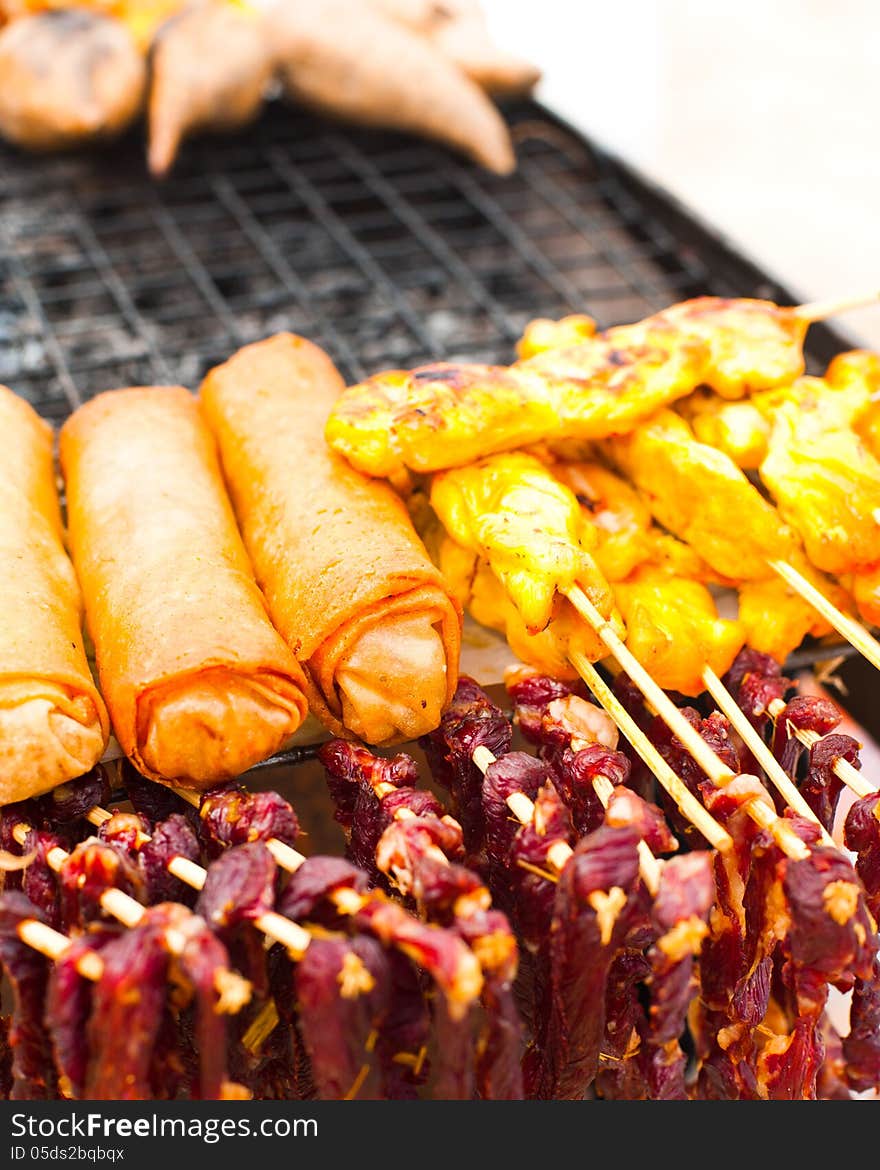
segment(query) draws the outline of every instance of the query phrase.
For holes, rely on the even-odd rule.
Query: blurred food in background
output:
[[[348,121],[401,130],[441,141],[498,174],[510,173],[516,163],[508,129],[492,98],[527,94],[539,80],[539,70],[493,45],[480,5],[472,0],[199,0],[0,0],[0,135],[24,149],[45,150],[69,148],[119,135],[143,112],[148,120],[148,164],[154,176],[169,173],[182,142],[192,133],[238,129],[256,118],[265,100],[279,96]]]

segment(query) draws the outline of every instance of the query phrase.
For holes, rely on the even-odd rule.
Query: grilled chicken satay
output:
[[[475,557],[485,561],[492,576],[499,582],[527,637],[547,635],[558,648],[558,657],[563,657],[562,645],[569,634],[578,639],[578,648],[593,661],[606,655],[600,639],[576,619],[562,593],[576,583],[582,587],[605,618],[620,625],[610,587],[589,552],[598,543],[594,528],[584,518],[575,496],[551,476],[537,459],[522,452],[494,456],[473,465],[436,475],[431,486],[431,504],[452,541]]]
[[[684,419],[671,411],[662,411],[632,434],[607,441],[603,452],[638,488],[661,525],[698,550],[712,569],[728,580],[740,582],[740,618],[745,628],[748,645],[781,659],[809,633],[818,636],[828,632],[828,626],[783,583],[775,583],[767,562],[778,557],[789,562],[826,592],[847,603],[828,580],[819,576],[810,564],[797,537],[775,509],[725,454],[696,440]],[[758,618],[780,604],[784,609],[766,631]]]
[[[330,445],[359,469],[371,475],[404,480],[407,471],[428,472],[458,466],[495,453],[555,438],[587,440],[625,432],[657,409],[689,393],[706,379],[709,349],[704,341],[683,336],[671,325],[644,323],[610,330],[572,348],[547,350],[510,367],[440,363],[410,371],[388,371],[343,392],[328,422],[326,436]]]
[[[153,49],[151,90],[149,104],[149,168],[154,175],[165,175],[172,165],[183,138],[198,130],[227,130],[244,126],[258,114],[273,73],[273,53],[269,30],[261,14],[249,8],[223,0],[206,0],[185,9],[160,30]]]
[[[406,469],[421,472],[440,470],[499,451],[548,440],[593,440],[627,433],[655,412],[705,385],[730,398],[791,382],[803,372],[803,340],[807,324],[793,312],[763,301],[702,298],[681,303],[635,324],[590,335],[590,319],[566,318],[554,328],[552,321],[535,322],[519,345],[524,358],[510,367],[440,364],[411,371],[387,371],[345,391],[328,423],[327,439],[332,446],[367,474],[404,479]]]
[[[627,646],[664,688],[696,696],[704,690],[702,673],[707,663],[720,675],[726,672],[744,642],[744,633],[739,623],[719,618],[714,600],[700,579],[713,576],[694,552],[654,526],[648,508],[629,484],[600,465],[551,463],[549,471],[574,493],[582,508],[582,521],[589,529],[595,563],[606,578],[627,630]],[[528,634],[521,614],[487,561],[447,537],[440,545],[440,567],[476,621],[504,632],[513,651],[525,661],[564,678],[577,677],[567,659],[570,649],[587,647],[592,636],[565,598],[556,597],[550,625],[539,634]]]
[[[83,9],[63,9],[38,13],[15,20],[0,31],[0,134],[17,145],[36,150],[52,150],[117,135],[131,123],[142,106],[146,80],[146,61],[126,27],[113,18]]]
[[[507,127],[489,97],[437,48],[375,7],[360,0],[277,0],[267,15],[281,79],[288,94],[301,104],[357,122],[414,132],[437,139],[463,152],[491,171],[506,175],[516,163]]]

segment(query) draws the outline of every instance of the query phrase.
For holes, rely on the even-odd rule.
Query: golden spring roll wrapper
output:
[[[107,711],[92,678],[83,645],[81,598],[75,575],[63,543],[63,528],[55,477],[52,430],[24,400],[0,386],[0,427],[7,455],[0,463],[0,556],[5,567],[0,582],[0,805],[41,794],[88,771],[101,757],[109,736]]]
[[[327,355],[312,343],[291,334],[281,334],[244,348],[207,376],[200,390],[202,408],[219,444],[223,467],[248,550],[275,623],[307,671],[312,709],[335,735],[354,735],[372,744],[385,745],[416,737],[435,727],[457,684],[462,614],[417,535],[403,503],[386,484],[359,474],[325,445],[326,416],[345,383]]]
[[[201,420],[196,399],[181,387],[148,387],[105,392],[78,410],[62,427],[60,449],[67,489],[70,541],[83,592],[101,686],[121,748],[145,775],[160,781],[201,788],[232,778],[279,749],[297,729],[308,711],[302,670],[268,617],[223,484],[213,439]]]

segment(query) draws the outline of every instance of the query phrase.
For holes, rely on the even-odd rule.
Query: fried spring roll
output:
[[[282,334],[245,348],[207,376],[200,393],[203,410],[219,444],[222,464],[245,540],[275,623],[306,669],[312,709],[336,735],[354,735],[372,744],[389,744],[433,730],[456,687],[462,616],[416,533],[404,505],[387,485],[361,475],[328,449],[323,438],[327,415],[344,382],[326,354],[303,338]]]
[[[0,463],[0,553],[5,569],[0,580],[0,805],[35,796],[88,771],[102,756],[108,737],[108,717],[90,672],[83,645],[80,595],[72,566],[63,547],[63,529],[54,472],[52,431],[27,403],[4,387],[0,387],[0,423],[7,455]]]
[[[268,618],[224,488],[212,438],[201,421],[195,399],[182,387],[151,387],[105,392],[78,410],[61,429],[61,460],[67,486],[70,541],[84,596],[88,625],[94,642],[100,683],[121,748],[144,774],[156,780],[200,788],[234,777],[281,747],[301,723],[307,710],[302,671]]]

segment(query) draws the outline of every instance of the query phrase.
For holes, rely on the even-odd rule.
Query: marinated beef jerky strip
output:
[[[323,436],[327,416],[344,383],[326,354],[306,340],[286,333],[244,348],[208,375],[199,391],[203,413],[219,444],[223,468],[244,538],[275,624],[306,670],[311,708],[335,734],[354,736],[377,745],[413,738],[435,727],[458,682],[461,612],[414,530],[405,506],[387,485],[359,474],[328,449]]]
[[[45,1024],[51,1040],[56,1065],[60,1079],[59,1088],[64,1095],[75,1099],[83,1097],[87,1077],[90,1056],[87,1040],[87,1027],[92,1008],[94,984],[80,973],[78,966],[85,955],[100,953],[109,942],[118,936],[119,931],[99,926],[88,931],[72,941],[66,952],[56,961],[50,974],[46,1001]]]
[[[387,955],[382,945],[369,937],[349,938],[314,939],[293,973],[294,988],[298,1003],[300,1028],[319,1094],[322,1099],[379,1099],[382,1095],[381,1067],[375,1056],[375,1047],[390,1008],[390,968]]]
[[[141,844],[138,855],[138,865],[146,886],[146,898],[149,905],[172,900],[191,907],[195,899],[195,892],[169,871],[169,864],[175,858],[183,858],[194,863],[201,863],[201,850],[198,838],[189,821],[183,814],[175,813],[154,825],[149,839]]]
[[[534,801],[540,788],[551,779],[550,771],[543,762],[524,752],[511,751],[495,760],[487,769],[483,782],[483,815],[485,850],[490,883],[497,893],[503,890],[511,844],[518,830],[517,821],[512,816],[506,800],[514,794],[522,794]]]
[[[35,796],[89,771],[103,754],[109,731],[107,712],[90,673],[83,644],[81,595],[64,544],[62,521],[54,469],[52,430],[25,401],[0,385],[0,427],[10,456],[0,466],[0,555],[10,570],[4,575],[0,603],[0,805]]]
[[[94,838],[90,838],[76,846],[62,864],[58,872],[61,909],[61,923],[65,931],[80,929],[92,922],[108,916],[101,906],[101,897],[108,889],[118,889],[143,904],[146,900],[146,890],[143,878],[136,864],[119,850]]]
[[[452,803],[451,811],[462,827],[468,856],[478,856],[483,846],[484,833],[482,801],[483,774],[472,759],[477,746],[487,748],[497,759],[507,754],[511,747],[512,729],[509,720],[471,677],[461,675],[453,698],[436,728],[420,740],[434,780],[451,793]]]
[[[596,1075],[604,1032],[606,983],[613,960],[630,928],[639,888],[638,834],[632,829],[602,827],[578,843],[572,858],[559,878],[550,936],[549,1004],[527,1063],[527,1092],[540,1099],[582,1099]]]
[[[685,1031],[689,1009],[698,987],[696,960],[708,930],[707,920],[716,899],[711,854],[695,852],[667,860],[662,869],[659,890],[650,912],[655,938],[647,952],[650,971],[647,981],[650,1005],[640,1028],[641,1047],[637,1058],[642,1071],[648,1098],[656,1100],[686,1100],[688,1096],[685,1080],[686,1057],[679,1040]]]
[[[875,793],[858,800],[851,805],[844,823],[844,842],[847,848],[856,853],[855,868],[865,888],[868,906],[876,922],[880,919],[880,793]]]
[[[141,924],[127,930],[103,949],[104,973],[95,990],[87,1037],[91,1056],[85,1096],[98,1100],[144,1100],[163,1095],[157,1081],[157,1063],[161,1069],[163,1025],[170,1007],[168,997],[172,982],[176,989],[175,1011],[192,1004],[195,1015],[195,1046],[199,1061],[190,1094],[212,1100],[224,1095],[226,1079],[226,1013],[240,1010],[250,994],[247,983],[229,972],[226,950],[202,920],[174,902],[149,908]]]
[[[213,442],[191,395],[181,387],[148,387],[107,392],[91,400],[67,420],[60,435],[61,461],[66,481],[71,546],[83,593],[101,684],[120,746],[141,772],[153,779],[201,789],[234,777],[278,749],[299,726],[306,712],[303,672],[269,620],[226,495]]]
[[[203,795],[199,805],[200,828],[210,854],[215,857],[228,846],[274,838],[290,846],[295,845],[300,829],[298,820],[292,806],[275,791],[251,792],[240,786],[228,786],[223,788],[210,790]]]
[[[859,978],[855,981],[850,1008],[849,1033],[842,1039],[842,1053],[845,1063],[845,1075],[847,1083],[853,1090],[861,1092],[880,1089],[880,963],[876,958],[870,979]]]
[[[248,844],[230,846],[209,866],[206,881],[196,903],[195,911],[210,924],[229,951],[234,965],[248,977],[258,994],[265,996],[268,991],[264,936],[249,925],[274,908],[278,870],[272,855],[262,842],[256,841]]]
[[[795,775],[798,763],[804,750],[794,733],[800,730],[809,730],[823,736],[835,730],[841,720],[841,713],[834,703],[819,696],[795,695],[776,718],[773,751],[782,766],[791,776]]]
[[[484,1016],[477,1041],[476,1086],[481,1097],[492,1099],[517,1099],[522,1096],[520,1068],[521,1026],[513,1001],[512,988],[517,969],[517,946],[505,915],[490,909],[492,897],[477,874],[458,863],[464,854],[462,829],[432,795],[402,782],[419,779],[414,760],[402,754],[386,761],[341,739],[324,746],[319,752],[340,819],[346,828],[352,858],[372,852],[369,865],[404,896],[413,898],[421,915],[429,921],[456,930],[479,958],[484,974],[482,1001]],[[469,1068],[473,1062],[449,1061],[451,1068]],[[456,1095],[465,1095],[465,1087],[460,1082]],[[448,1095],[454,1089],[440,1085]]]
[[[49,1037],[43,1023],[49,966],[49,961],[22,941],[17,928],[25,920],[45,921],[40,911],[19,891],[6,891],[0,897],[0,972],[6,976],[12,991],[12,1010],[7,1040],[12,1051],[10,1098],[14,1100],[44,1100],[53,1098],[58,1090]]]

